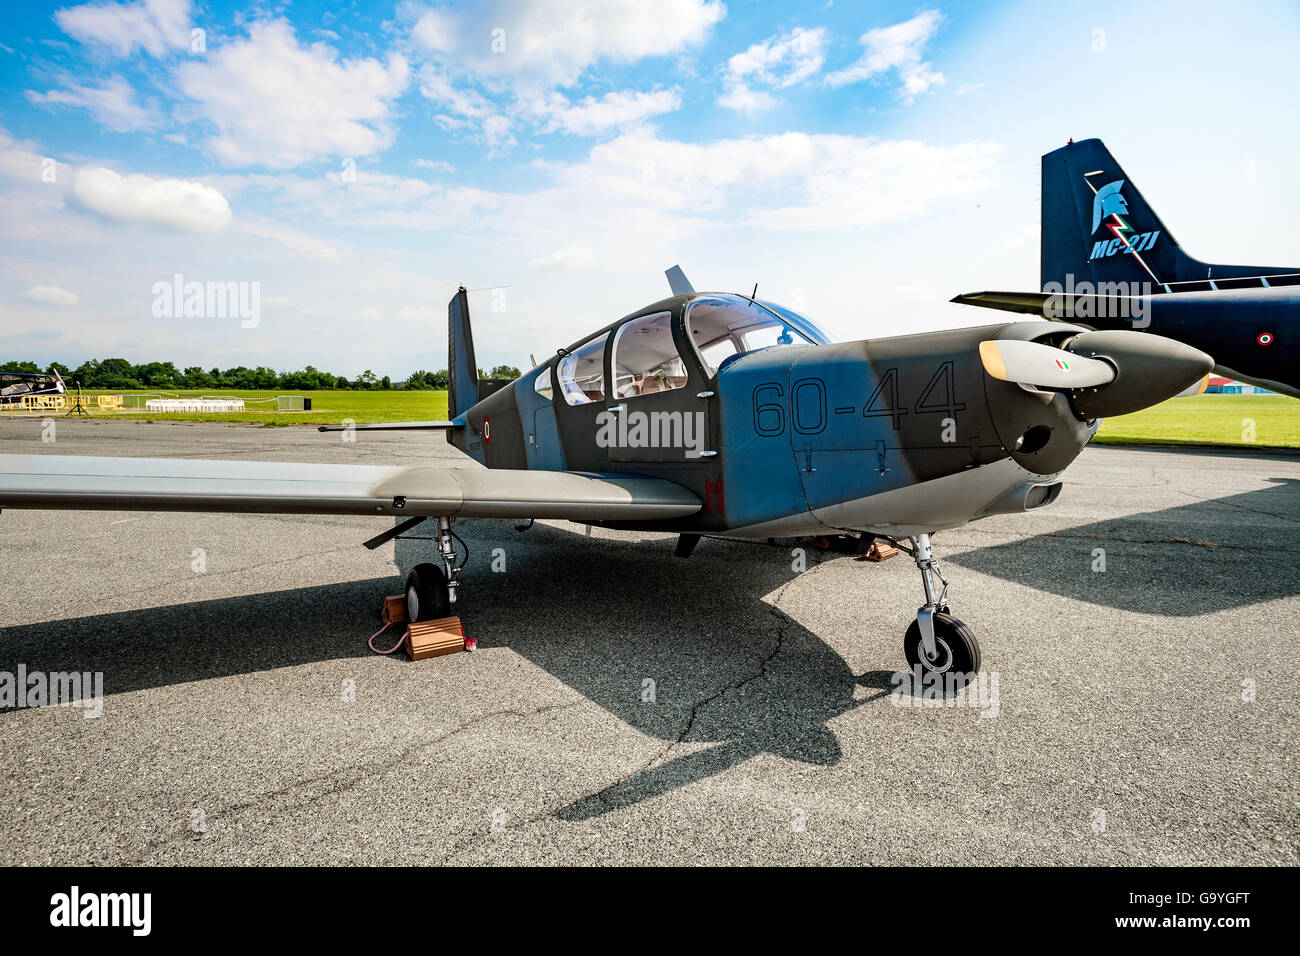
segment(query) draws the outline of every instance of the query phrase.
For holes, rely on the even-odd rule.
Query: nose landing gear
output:
[[[950,614],[946,599],[948,584],[932,555],[929,533],[912,537],[910,552],[921,572],[925,601],[905,634],[904,651],[910,669],[915,673],[919,672],[923,679],[942,680],[945,691],[954,691],[968,683],[981,668],[980,648],[972,630]],[[942,584],[942,590],[936,598],[934,580],[935,576]]]

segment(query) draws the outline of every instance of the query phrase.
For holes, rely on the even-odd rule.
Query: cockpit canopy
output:
[[[689,303],[686,314],[686,329],[710,377],[739,356],[763,349],[796,346],[827,344],[833,340],[808,319],[780,306],[734,294],[711,293],[698,296]]]
[[[684,388],[690,379],[688,372],[689,355],[679,354],[674,332],[677,312],[666,310],[636,316],[570,350],[561,350],[555,373],[567,406],[633,398]],[[704,368],[706,379],[740,356],[764,349],[827,344],[834,340],[810,320],[782,306],[729,293],[705,293],[692,298],[686,306],[685,329]],[[534,377],[534,390],[548,400],[551,396],[551,378],[546,372]],[[613,389],[607,387],[605,362],[607,349]]]

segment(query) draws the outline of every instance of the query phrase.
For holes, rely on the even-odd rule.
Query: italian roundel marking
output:
[[[1262,346],[1267,346],[1272,344],[1274,340],[1273,334],[1269,332],[1263,332],[1257,338],[1257,343]]]
[[[484,442],[486,443],[490,442],[490,420],[485,417],[483,421],[483,426],[482,433]]]

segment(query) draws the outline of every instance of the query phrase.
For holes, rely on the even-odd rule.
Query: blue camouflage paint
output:
[[[724,486],[746,491],[726,496],[725,513],[728,526],[742,528],[912,484],[913,478],[888,417],[865,417],[864,404],[879,383],[865,356],[865,343],[854,343],[864,346],[860,355],[850,349],[818,347],[767,349],[730,362],[719,374],[720,449]],[[877,442],[884,442],[886,471],[881,475],[877,463]]]
[[[560,471],[565,469],[565,459],[559,435],[553,402],[536,392],[536,381],[539,376],[551,377],[550,365],[544,365],[525,374],[513,387],[523,432],[528,466],[531,469]]]

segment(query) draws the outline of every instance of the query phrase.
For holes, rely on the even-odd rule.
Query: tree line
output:
[[[216,367],[206,370],[196,366],[178,370],[172,362],[150,362],[137,365],[119,357],[100,360],[89,360],[74,368],[55,361],[44,368],[31,361],[10,361],[0,364],[0,372],[59,373],[70,385],[74,375],[83,375],[86,389],[148,389],[171,390],[194,389],[243,389],[309,391],[316,390],[445,390],[448,386],[448,372],[444,369],[435,371],[417,370],[402,381],[396,383],[387,375],[378,378],[369,368],[353,379],[319,370],[310,365],[299,371],[278,371],[265,367],[251,368],[240,366],[223,370]],[[479,369],[480,378],[518,378],[522,374],[518,368],[500,365],[488,370]]]

